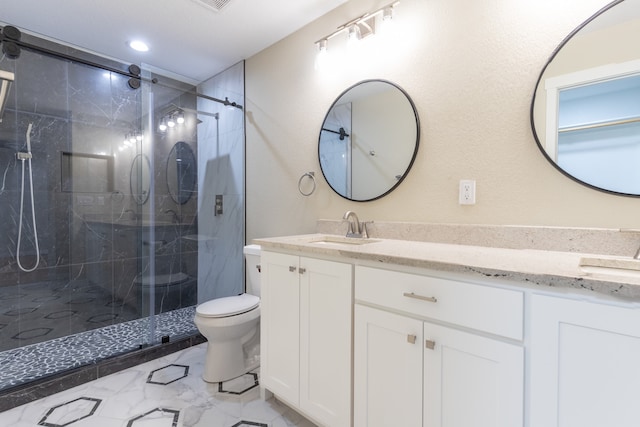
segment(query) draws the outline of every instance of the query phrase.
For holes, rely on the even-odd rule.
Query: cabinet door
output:
[[[425,322],[424,327],[424,407],[424,427],[514,427],[523,426],[524,356],[522,347],[473,334]]]
[[[355,304],[354,378],[354,426],[359,427],[387,427],[391,426],[422,427],[422,344],[422,322],[417,320]]]
[[[262,251],[261,257],[261,381],[264,387],[292,405],[299,405],[299,284],[298,257],[290,255]]]
[[[301,344],[300,357],[300,409],[325,426],[338,427],[347,427],[351,425],[351,393],[352,301],[352,265],[309,258],[300,258],[300,338]]]
[[[638,426],[640,422],[640,370],[638,366],[640,359],[640,311],[636,309],[539,295],[533,295],[532,300],[531,348],[531,427],[599,427],[606,426],[625,427]]]

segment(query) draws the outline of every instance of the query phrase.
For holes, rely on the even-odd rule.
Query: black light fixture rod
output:
[[[112,67],[77,57],[38,46],[22,41],[9,39],[0,33],[0,42],[9,41],[21,47],[47,55],[68,60],[74,62],[102,69],[132,78],[142,79],[140,76],[135,74]]]

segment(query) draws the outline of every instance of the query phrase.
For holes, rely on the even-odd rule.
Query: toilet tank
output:
[[[260,257],[261,249],[260,245],[246,245],[243,250],[245,258],[246,272],[246,293],[260,297]]]

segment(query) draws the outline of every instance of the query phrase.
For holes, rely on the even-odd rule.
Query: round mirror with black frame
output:
[[[191,197],[196,185],[197,178],[195,154],[189,145],[183,141],[178,141],[172,148],[167,159],[166,170],[166,175],[168,191],[173,201],[178,204],[184,204],[188,202]]]
[[[417,154],[420,136],[419,118],[414,104],[407,92],[394,83],[384,80],[364,80],[350,87],[340,94],[330,107],[325,117],[319,134],[318,153],[321,170],[329,186],[340,196],[353,201],[369,201],[381,198],[396,188],[404,179],[412,166]]]
[[[612,194],[640,197],[640,53],[634,40],[640,39],[640,0],[616,0],[605,6],[568,35],[555,50],[539,76],[531,106],[530,116],[533,133],[541,152],[559,171],[576,181],[591,188]]]
[[[137,204],[142,205],[147,202],[150,193],[151,175],[151,167],[149,158],[143,154],[138,154],[133,159],[130,172],[130,190],[133,198]]]

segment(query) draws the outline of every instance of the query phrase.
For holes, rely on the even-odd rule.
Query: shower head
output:
[[[14,81],[14,73],[6,71],[0,70],[0,123],[1,123],[11,83]]]

